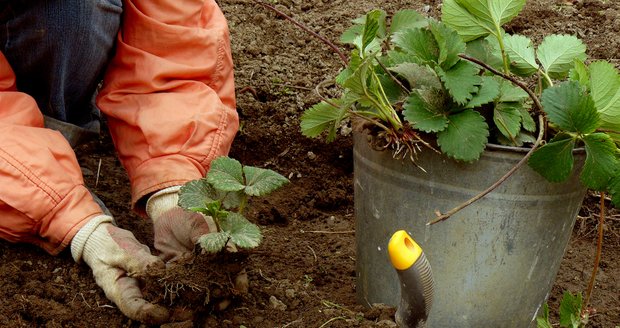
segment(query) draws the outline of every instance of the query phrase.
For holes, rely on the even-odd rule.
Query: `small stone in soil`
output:
[[[249,281],[247,271],[243,270],[236,276],[235,281],[235,289],[242,295],[244,295],[248,293],[249,289]]]
[[[286,304],[279,300],[274,296],[272,295],[269,300],[270,306],[275,309],[281,311],[285,311],[287,308]]]
[[[223,311],[226,310],[231,303],[231,300],[229,299],[225,299],[218,303],[218,307],[217,305],[219,311]]]
[[[293,288],[289,289],[286,289],[285,294],[287,298],[291,299],[295,298],[296,294],[296,293],[295,289],[291,289]]]

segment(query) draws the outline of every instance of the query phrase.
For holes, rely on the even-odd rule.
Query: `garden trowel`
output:
[[[426,327],[427,318],[431,308],[434,290],[434,281],[430,265],[420,246],[403,229],[394,233],[391,238],[388,245],[388,251],[392,265],[396,269],[399,279],[401,294],[401,298],[396,315],[396,322],[400,327],[409,328],[419,328]]]

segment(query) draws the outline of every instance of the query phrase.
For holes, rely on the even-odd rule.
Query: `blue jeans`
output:
[[[95,107],[93,99],[105,68],[112,55],[115,38],[120,26],[122,7],[121,0],[0,0],[0,49],[6,57],[15,73],[18,90],[33,96],[45,117],[46,126],[61,131],[73,146],[94,133],[99,133],[99,110]]]

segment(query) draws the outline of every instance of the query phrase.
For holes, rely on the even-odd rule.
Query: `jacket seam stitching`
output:
[[[221,79],[221,73],[224,68],[223,61],[225,54],[224,44],[222,36],[217,36],[217,52],[215,70],[213,77],[209,85],[212,89],[216,90],[219,83]]]
[[[39,232],[42,222],[48,217],[57,215],[57,209],[59,205],[61,205],[62,201],[66,199],[70,195],[79,187],[82,187],[87,188],[82,184],[78,184],[76,185],[75,185],[68,191],[64,197],[61,197],[59,201],[51,208],[47,214],[42,216],[38,221],[35,221],[35,223],[33,227],[37,229],[33,232]]]
[[[0,152],[6,155],[1,156],[7,163],[13,167],[18,171],[23,174],[25,178],[46,194],[55,202],[55,206],[59,203],[62,198],[57,192],[46,183],[42,180],[36,178],[36,174],[29,169],[22,163],[15,158],[10,154],[4,150],[0,148]]]
[[[211,142],[210,149],[207,155],[200,161],[203,167],[205,162],[211,161],[215,155],[221,144],[222,136],[227,125],[226,120],[228,116],[224,106],[220,105],[221,116],[218,124],[217,131]]]

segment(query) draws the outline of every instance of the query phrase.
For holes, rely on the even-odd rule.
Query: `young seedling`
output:
[[[578,294],[574,295],[568,291],[565,291],[560,304],[559,313],[560,327],[577,328],[585,327],[588,322],[588,313],[583,311],[582,312],[583,302],[582,295]],[[537,318],[537,328],[550,328],[554,327],[549,318],[549,308],[547,304],[544,304],[542,315]]]
[[[212,162],[210,170],[205,178],[188,182],[181,188],[179,196],[179,206],[185,209],[203,214],[212,218],[218,231],[204,235],[199,238],[199,244],[205,252],[216,253],[223,249],[229,241],[241,248],[253,248],[258,246],[262,240],[262,235],[259,227],[246,219],[243,214],[248,204],[249,198],[253,196],[263,196],[272,192],[289,182],[287,178],[271,170],[248,166],[244,166],[236,160],[228,157],[219,157]]]

